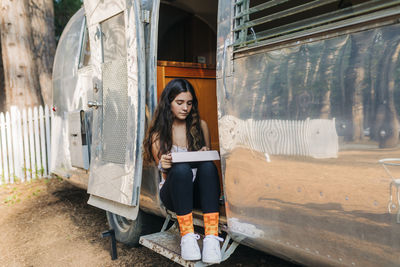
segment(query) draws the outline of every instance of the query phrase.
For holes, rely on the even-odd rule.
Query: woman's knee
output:
[[[198,169],[200,169],[202,171],[211,173],[212,172],[217,172],[217,169],[214,163],[215,162],[209,161],[202,161],[204,162],[199,162]]]
[[[187,163],[176,163],[172,165],[169,175],[176,177],[178,179],[185,179],[190,178],[191,181],[193,175],[192,170],[189,164]]]

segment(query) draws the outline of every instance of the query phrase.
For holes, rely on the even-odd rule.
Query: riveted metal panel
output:
[[[144,134],[145,71],[143,25],[140,20],[140,0],[126,1],[126,9],[116,15],[111,9],[103,19],[103,20],[89,26],[89,33],[92,46],[93,74],[94,100],[98,108],[93,109],[93,126],[90,173],[88,188],[88,193],[96,196],[98,200],[104,199],[104,204],[101,200],[91,203],[96,206],[108,210],[110,209],[110,203],[122,204],[130,207],[123,212],[130,212],[129,218],[134,219],[137,215],[142,171],[141,144]],[[96,10],[91,16],[96,16]]]
[[[111,162],[121,164],[125,164],[125,153],[127,146],[127,131],[128,109],[127,86],[127,67],[125,58],[123,58],[115,61],[104,63],[102,72],[103,74],[103,134],[102,138],[103,152],[103,161]]]

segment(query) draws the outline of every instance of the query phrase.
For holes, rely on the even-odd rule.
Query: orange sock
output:
[[[187,234],[188,233],[194,233],[193,220],[192,212],[188,214],[180,216],[177,215],[181,236],[183,236]]]
[[[205,235],[213,235],[218,236],[218,229],[219,213],[217,212],[213,213],[207,213],[203,214],[204,221]]]

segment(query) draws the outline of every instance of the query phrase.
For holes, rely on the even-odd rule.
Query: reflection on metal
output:
[[[222,117],[219,121],[221,154],[229,153],[235,146],[246,146],[254,150],[272,155],[295,155],[310,156],[316,158],[328,158],[337,157],[338,149],[338,138],[335,127],[335,120],[311,119],[294,121],[286,120],[257,120],[249,119],[244,121],[229,115]]]
[[[104,62],[109,62],[121,59],[124,59],[126,62],[126,55],[127,51],[126,46],[125,27],[124,16],[123,12],[119,14],[104,21],[100,23],[101,27],[102,35],[101,41],[102,39],[103,58]]]
[[[389,176],[390,176],[391,180],[389,188],[390,196],[390,200],[388,206],[388,210],[391,214],[392,210],[397,208],[397,217],[396,216],[397,223],[400,223],[400,194],[399,190],[400,186],[400,178],[395,178],[393,175],[392,171],[390,171],[389,166],[395,166],[400,167],[400,159],[398,158],[390,158],[386,159],[382,159],[378,161],[383,167]],[[396,191],[397,203],[397,207],[396,206],[393,202],[392,187],[395,187]]]
[[[219,127],[224,185],[229,232],[233,239],[268,252],[290,258],[302,264],[314,266],[397,266],[400,261],[400,233],[396,215],[388,212],[388,187],[392,181],[391,191],[397,191],[396,183],[382,175],[383,171],[377,161],[383,158],[397,158],[400,152],[398,138],[400,102],[396,100],[400,90],[400,80],[396,78],[400,59],[400,25],[387,16],[399,14],[399,7],[393,7],[363,16],[356,16],[345,23],[339,22],[289,34],[258,42],[256,49],[240,52],[236,51],[234,55],[224,48],[227,41],[234,39],[232,29],[234,21],[229,14],[233,14],[232,5],[219,0],[217,85]],[[330,130],[324,128],[334,142],[326,142],[309,137],[318,149],[336,152],[334,157],[321,158],[305,157],[293,157],[291,153],[269,154],[271,161],[267,163],[265,154],[271,147],[265,128],[267,121],[292,122],[304,121],[308,119],[330,121]],[[271,137],[286,138],[281,146],[301,151],[304,147],[299,131],[278,131]],[[260,230],[262,235],[251,237],[252,229]],[[232,72],[225,72],[224,65],[233,64]],[[241,224],[235,227],[228,222],[233,219]],[[370,23],[375,18],[386,18],[376,23]],[[337,32],[344,24],[347,32]],[[284,46],[278,46],[277,41],[287,41]],[[300,38],[312,33],[314,38]],[[382,5],[393,1],[381,1]],[[281,125],[275,129],[285,129]]]
[[[57,109],[52,119],[51,144],[53,153],[51,159],[51,172],[66,177],[70,171],[74,169],[71,164],[71,155],[69,149],[68,118],[68,113],[74,111],[84,109],[87,101],[87,95],[84,87],[80,81],[84,81],[86,76],[78,76],[78,68],[80,49],[80,40],[82,39],[84,19],[84,10],[80,9],[70,20],[65,28],[63,33],[59,41],[55,58],[53,72],[53,104]],[[84,73],[86,68],[82,68],[79,73]]]
[[[254,238],[262,238],[264,235],[264,231],[261,230],[256,228],[256,226],[248,223],[244,223],[240,222],[237,218],[232,218],[228,219],[228,224],[229,230],[235,233],[239,233],[247,237]]]

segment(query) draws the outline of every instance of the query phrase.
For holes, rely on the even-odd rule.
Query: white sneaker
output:
[[[181,257],[185,260],[200,260],[201,258],[200,248],[199,247],[197,241],[200,237],[198,234],[190,233],[188,233],[181,238]]]
[[[220,243],[218,243],[223,241],[223,238],[213,235],[208,235],[204,238],[203,242],[202,261],[205,263],[213,263],[211,264],[220,263],[221,261],[221,256]]]

